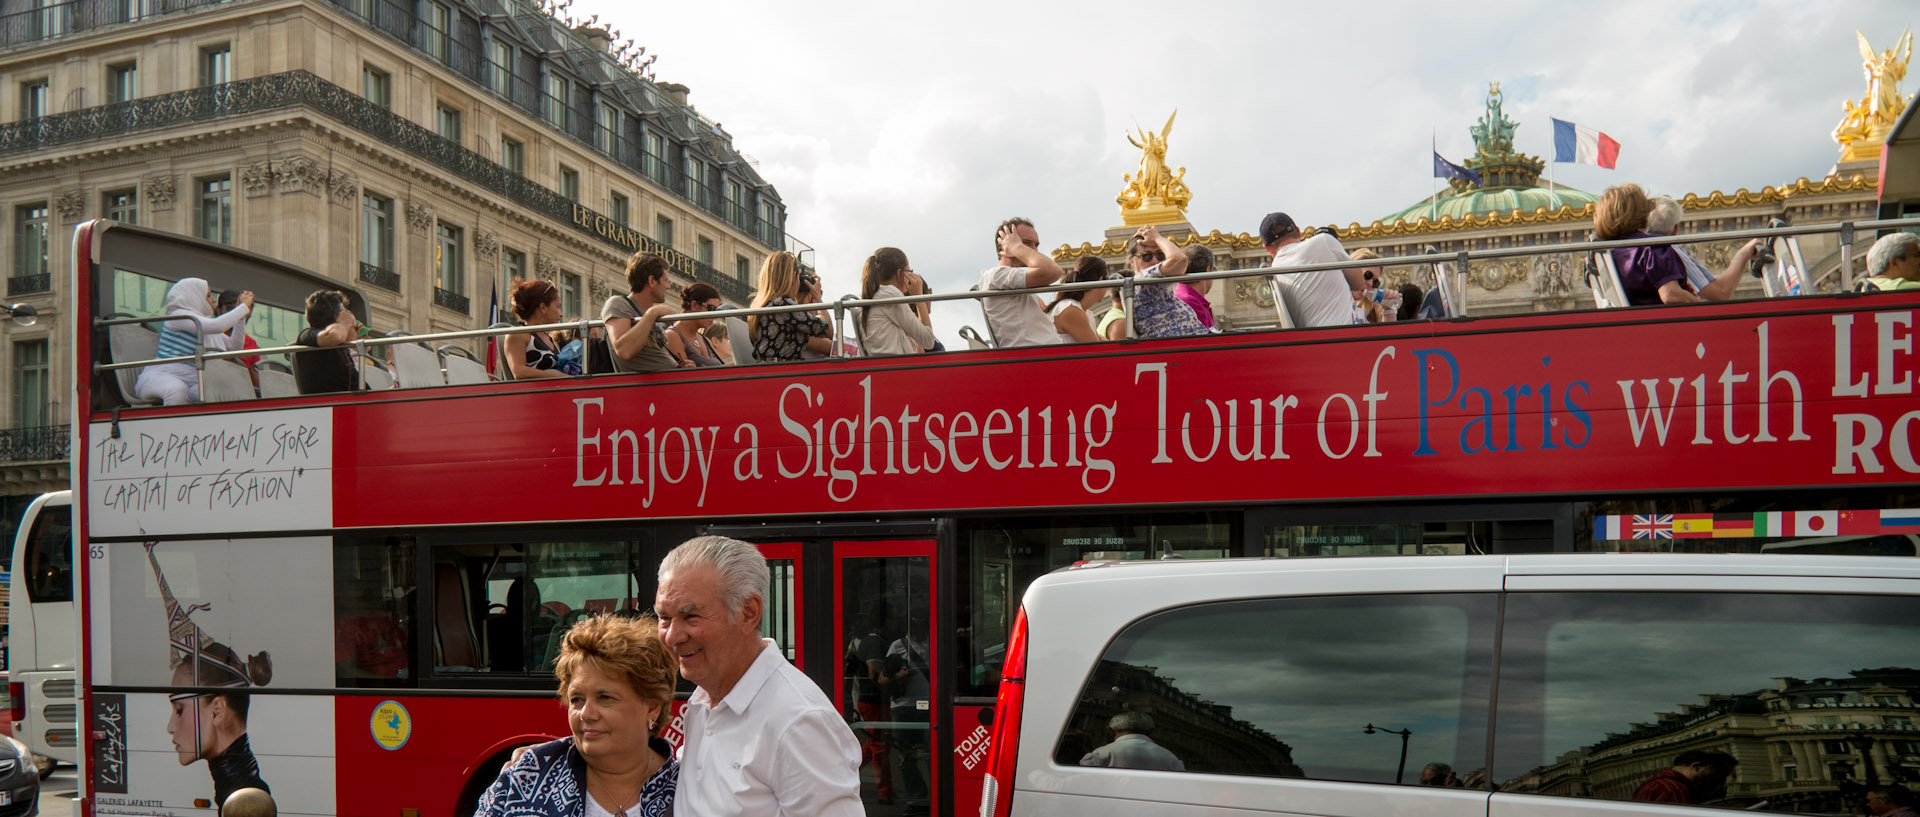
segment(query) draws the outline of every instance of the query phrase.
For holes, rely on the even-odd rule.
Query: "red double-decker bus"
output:
[[[1920,400],[1914,395],[1916,294],[1829,295],[1702,305],[1460,319],[579,378],[244,399],[169,407],[127,405],[122,385],[150,319],[111,316],[117,287],[161,285],[192,274],[260,292],[261,303],[292,310],[319,279],[276,261],[156,231],[91,221],[75,235],[76,474],[74,492],[87,806],[94,814],[185,814],[209,804],[234,746],[250,749],[283,814],[464,816],[513,748],[567,734],[550,669],[559,632],[584,616],[650,608],[659,558],[690,536],[714,532],[757,542],[775,567],[765,633],[834,700],[863,744],[862,790],[874,815],[975,812],[1001,658],[1023,587],[1040,574],[1081,560],[1721,549],[1914,554]],[[921,684],[874,681],[904,650],[929,656]]]

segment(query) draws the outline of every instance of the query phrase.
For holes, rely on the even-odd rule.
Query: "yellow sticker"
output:
[[[400,749],[409,739],[411,731],[411,718],[405,707],[397,701],[387,700],[376,706],[371,716],[370,727],[374,741],[383,748],[390,750]]]

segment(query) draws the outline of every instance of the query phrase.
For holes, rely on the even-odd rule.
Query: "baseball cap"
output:
[[[1283,237],[1298,231],[1298,227],[1290,216],[1282,212],[1274,212],[1266,215],[1261,221],[1259,229],[1259,236],[1263,244],[1271,244]]]

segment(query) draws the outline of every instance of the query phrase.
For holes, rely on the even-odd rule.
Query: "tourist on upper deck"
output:
[[[731,361],[721,356],[719,351],[707,337],[705,331],[716,322],[714,318],[676,321],[666,333],[668,348],[676,357],[692,362],[696,367],[715,367],[727,365]],[[707,283],[699,282],[686,287],[681,294],[681,312],[686,313],[712,312],[724,309],[725,305],[716,287]]]
[[[1920,237],[1910,232],[1901,231],[1888,234],[1877,240],[1867,253],[1868,276],[1863,282],[1862,289],[1884,291],[1920,289]]]
[[[1283,321],[1299,327],[1341,326],[1355,323],[1354,294],[1364,289],[1364,280],[1358,268],[1272,275],[1276,306]],[[1276,269],[1295,266],[1339,262],[1351,260],[1346,250],[1330,232],[1318,232],[1303,239],[1295,221],[1284,212],[1273,212],[1264,217],[1259,226],[1259,236],[1264,249],[1272,256],[1271,266]]]
[[[732,343],[726,319],[711,319],[711,324],[703,333],[710,344],[722,361],[729,364],[738,362],[732,353]]]
[[[1047,310],[1062,343],[1089,342],[1100,340],[1084,307],[1089,296],[1097,302],[1104,290],[1095,289],[1059,292]],[[1106,280],[1110,268],[1103,259],[1093,256],[1081,257],[1065,283],[1075,283]]]
[[[206,349],[224,351],[240,348],[244,320],[251,310],[253,296],[251,292],[241,293],[240,305],[216,318],[213,313],[214,299],[204,278],[182,278],[170,287],[166,296],[165,310],[167,315],[189,315],[201,320],[180,319],[164,321],[158,333],[157,358],[191,357],[205,344]],[[200,400],[198,372],[190,361],[148,366],[140,370],[134,386],[135,397],[159,400],[163,405],[179,405]]]
[[[356,315],[350,310],[346,293],[335,290],[322,290],[314,293],[307,298],[305,313],[309,326],[296,337],[295,345],[315,347],[316,351],[296,353],[293,370],[300,394],[330,393],[359,390],[360,383],[353,359],[346,346],[358,337],[361,325]]]
[[[1756,239],[1742,246],[1734,255],[1726,269],[1713,277],[1712,282],[1695,290],[1688,277],[1685,263],[1671,245],[1656,245],[1613,249],[1611,255],[1628,303],[1634,305],[1693,302],[1703,300],[1725,300],[1732,296],[1742,273],[1762,242]],[[1628,183],[1607,188],[1595,205],[1594,223],[1597,237],[1604,241],[1654,237],[1648,230],[1648,218],[1654,206],[1640,185]]]
[[[1202,325],[1212,332],[1218,332],[1210,302],[1205,298],[1214,282],[1210,280],[1194,280],[1174,285],[1174,294],[1191,308]],[[1212,252],[1206,247],[1197,243],[1185,249],[1188,258],[1187,275],[1214,271]]]
[[[930,349],[935,344],[930,319],[930,302],[892,304],[862,309],[859,317],[865,355],[916,354]],[[904,251],[891,247],[883,247],[873,252],[863,263],[862,276],[862,299],[893,298],[920,295],[925,292],[925,281],[913,270]]]
[[[615,372],[632,373],[660,372],[694,365],[679,359],[668,349],[663,328],[658,322],[659,318],[675,312],[667,303],[669,280],[667,265],[660,256],[646,252],[635,252],[627,263],[628,295],[610,297],[604,304],[601,315],[606,324]]]
[[[747,320],[755,357],[759,361],[797,361],[803,359],[803,352],[809,350],[823,355],[831,353],[833,329],[829,321],[812,311],[796,311],[764,315],[751,315]],[[791,252],[779,251],[769,256],[763,264],[759,277],[758,289],[751,303],[752,307],[800,305],[802,277],[795,257]]]
[[[1149,225],[1138,229],[1130,241],[1129,261],[1134,270],[1136,281],[1143,284],[1135,287],[1134,330],[1139,338],[1179,337],[1206,334],[1207,330],[1189,306],[1175,295],[1170,285],[1155,283],[1156,279],[1184,275],[1187,267],[1187,255],[1170,239],[1159,233],[1156,227]]]
[[[1006,220],[996,229],[995,244],[999,264],[982,272],[978,288],[982,291],[1004,291],[1047,286],[1061,281],[1063,272],[1050,256],[1040,251],[1036,228],[1028,219],[1015,217]],[[995,345],[1005,347],[1058,344],[1061,340],[1037,295],[1010,295],[983,298],[982,305]]]
[[[239,306],[243,290],[227,289],[220,293],[214,313],[218,315],[227,314]],[[237,358],[247,369],[256,391],[258,387],[258,375],[257,366],[261,358],[257,355]],[[246,318],[242,318],[242,326],[237,331],[240,338],[240,344],[234,348],[245,350],[260,348],[257,342],[245,329]]]
[[[557,378],[580,373],[566,370],[559,358],[559,349],[543,332],[525,332],[505,336],[505,358],[513,379]],[[561,293],[552,282],[536,279],[516,284],[510,294],[511,309],[526,325],[546,325],[560,322],[563,318],[560,305]]]
[[[1678,226],[1684,215],[1683,207],[1670,196],[1650,197],[1652,208],[1648,215],[1646,232],[1653,235],[1673,236],[1677,234]],[[1685,266],[1689,287],[1697,292],[1711,284],[1716,276],[1685,246],[1674,244],[1673,249]]]
[[[1424,317],[1426,296],[1419,286],[1412,283],[1405,283],[1398,288],[1401,296],[1400,305],[1395,314],[1395,321],[1406,321]]]
[[[1111,295],[1107,309],[1101,315],[1096,327],[1097,334],[1104,339],[1114,341],[1123,340],[1132,336],[1130,323],[1127,318],[1127,298],[1122,288],[1117,287],[1109,291]],[[1109,275],[1116,279],[1133,277],[1134,271],[1129,267],[1124,266]]]
[[[1354,292],[1356,323],[1378,323],[1393,320],[1384,303],[1385,291],[1381,289],[1382,266],[1360,268],[1362,288]],[[1378,252],[1370,248],[1358,248],[1349,253],[1350,260],[1375,260],[1381,257]]]

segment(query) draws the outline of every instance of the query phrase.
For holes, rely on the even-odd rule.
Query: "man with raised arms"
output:
[[[1039,251],[1037,233],[1031,221],[1015,216],[1003,222],[996,231],[998,265],[983,272],[978,287],[982,291],[1002,291],[1047,286],[1062,280],[1062,270],[1047,254]],[[1059,344],[1060,338],[1037,295],[1010,295],[984,298],[982,302],[994,343],[999,347]]]

